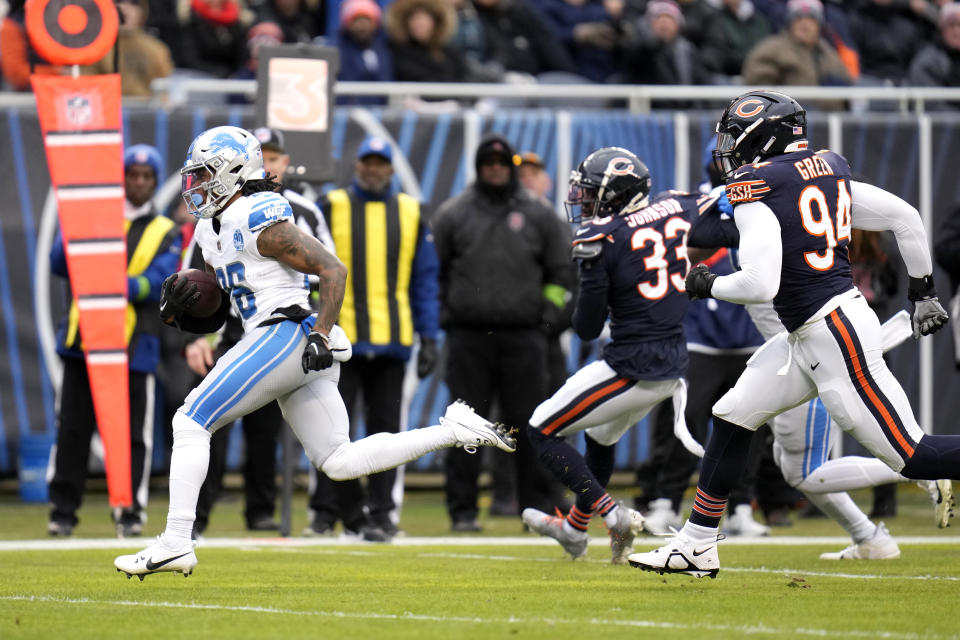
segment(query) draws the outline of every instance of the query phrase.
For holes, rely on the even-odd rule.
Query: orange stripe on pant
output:
[[[585,409],[598,400],[619,390],[632,382],[625,378],[619,378],[610,384],[596,391],[588,396],[568,411],[541,430],[544,435],[550,435],[563,425],[573,421],[572,419],[579,414],[585,411]]]
[[[913,457],[914,449],[898,428],[896,422],[884,406],[864,375],[862,365],[854,347],[852,339],[842,322],[836,309],[829,314],[838,332],[841,336],[848,355],[851,359],[856,376],[856,380],[869,398],[874,407],[883,418],[886,425],[897,441],[908,455],[908,457]]]

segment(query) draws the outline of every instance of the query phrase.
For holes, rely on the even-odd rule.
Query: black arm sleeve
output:
[[[177,321],[177,325],[180,330],[198,334],[206,334],[218,331],[225,322],[229,313],[230,305],[230,300],[229,296],[225,291],[221,291],[221,302],[220,306],[216,312],[210,316],[201,318],[184,314]]]
[[[609,281],[602,260],[598,259],[589,261],[581,261],[580,268],[580,280],[579,295],[572,318],[572,326],[581,340],[592,340],[598,337],[602,331],[607,315]]]
[[[688,236],[687,245],[696,248],[701,248],[738,247],[740,239],[739,232],[733,219],[722,219],[716,213],[708,213],[697,218],[692,227]]]

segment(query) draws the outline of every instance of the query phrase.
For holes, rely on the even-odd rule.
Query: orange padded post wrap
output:
[[[105,447],[105,461],[110,502],[113,507],[132,506],[127,348],[124,329],[127,300],[126,253],[123,207],[123,142],[121,130],[121,96],[119,75],[78,77],[32,76],[51,180],[56,195],[71,285],[79,314],[79,324],[100,436]]]

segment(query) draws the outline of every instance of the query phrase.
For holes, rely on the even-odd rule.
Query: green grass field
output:
[[[900,488],[899,516],[885,521],[902,548],[902,558],[892,561],[838,563],[818,560],[819,553],[845,546],[840,528],[825,519],[795,519],[795,526],[776,530],[767,543],[721,542],[722,571],[716,580],[650,574],[609,563],[601,526],[585,560],[569,562],[556,544],[522,532],[517,518],[487,518],[482,536],[450,538],[440,492],[408,492],[401,525],[408,535],[389,545],[347,544],[337,540],[253,538],[241,528],[240,501],[233,493],[216,508],[206,542],[197,549],[200,563],[190,578],[165,573],[131,580],[113,570],[112,557],[145,546],[150,540],[113,541],[104,495],[91,494],[81,513],[82,522],[71,541],[45,541],[46,506],[21,504],[15,494],[0,493],[0,639],[39,638],[411,638],[572,638],[595,633],[630,638],[795,638],[960,638],[954,610],[960,593],[960,537],[933,527],[927,499],[911,484]],[[166,496],[154,495],[146,533],[156,536],[163,526]],[[295,496],[295,532],[305,525],[305,495]],[[636,549],[657,547],[657,538],[637,538]],[[854,496],[868,506],[869,494]],[[68,551],[66,544],[85,547]]]

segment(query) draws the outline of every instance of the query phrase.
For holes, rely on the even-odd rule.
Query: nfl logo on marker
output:
[[[83,125],[89,123],[92,118],[92,111],[90,101],[86,95],[71,95],[66,98],[66,117],[73,125]]]

